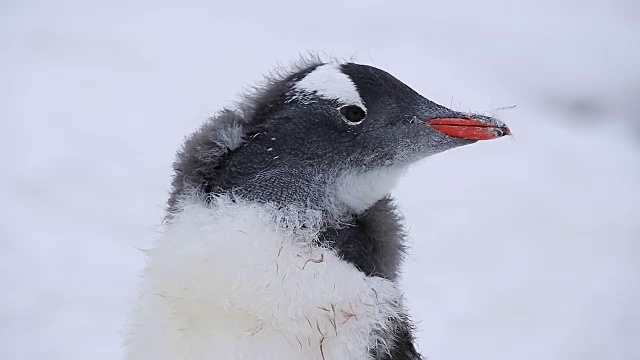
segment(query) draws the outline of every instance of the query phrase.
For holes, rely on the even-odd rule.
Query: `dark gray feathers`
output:
[[[217,184],[209,182],[215,173],[222,159],[231,151],[240,146],[246,138],[254,134],[270,113],[276,111],[278,104],[282,103],[281,98],[286,92],[287,85],[297,76],[301,76],[322,63],[317,57],[309,57],[296,62],[287,70],[283,69],[275,70],[259,85],[254,87],[244,95],[235,107],[221,110],[216,116],[209,119],[195,132],[186,138],[173,163],[174,172],[171,191],[168,203],[168,216],[175,210],[180,197],[192,192],[209,193]]]
[[[320,241],[322,245],[336,249],[337,253],[345,260],[353,264],[361,271],[370,276],[380,276],[392,280],[396,280],[405,250],[405,235],[400,217],[390,197],[386,197],[376,203],[369,209],[362,214],[355,216],[345,225],[339,228],[328,228],[320,234]]]

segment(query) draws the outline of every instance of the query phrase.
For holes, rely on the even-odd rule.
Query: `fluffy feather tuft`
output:
[[[186,359],[193,360],[216,359],[368,359],[374,354],[389,353],[394,345],[382,334],[395,333],[395,324],[402,319],[401,294],[393,282],[380,277],[370,277],[341,259],[330,249],[317,245],[323,221],[319,212],[294,208],[277,208],[268,204],[257,204],[225,196],[217,196],[207,200],[195,197],[184,198],[180,204],[181,211],[174,213],[156,247],[150,251],[138,308],[133,312],[127,344],[130,360],[147,359]]]

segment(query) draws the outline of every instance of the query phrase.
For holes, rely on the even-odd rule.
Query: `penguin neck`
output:
[[[384,167],[365,171],[361,170],[348,170],[322,169],[316,166],[312,167],[300,167],[292,168],[285,165],[280,165],[264,169],[252,175],[241,178],[236,178],[237,182],[229,189],[233,194],[247,200],[274,204],[280,207],[292,206],[305,209],[322,211],[327,219],[340,222],[351,218],[364,212],[377,202],[389,195],[398,182],[406,167]]]
[[[279,207],[293,206],[302,209],[317,210],[323,212],[328,219],[339,221],[361,214],[374,204],[388,195],[395,186],[409,164],[378,166],[368,168],[347,159],[336,159],[329,156],[314,156],[290,150],[293,145],[271,140],[278,137],[263,131],[249,142],[234,151],[205,178],[205,183],[211,184],[211,193],[230,193],[250,201],[275,204]]]
[[[293,206],[299,208],[306,208],[316,210],[321,210],[325,201],[325,195],[328,184],[326,179],[305,168],[283,166],[269,166],[245,176],[237,177],[228,190],[236,196],[246,200],[262,203],[268,203],[283,207]]]

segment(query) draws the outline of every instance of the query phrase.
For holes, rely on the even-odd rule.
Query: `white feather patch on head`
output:
[[[309,95],[313,95],[330,100],[334,100],[339,102],[344,105],[357,105],[366,111],[366,108],[354,83],[349,76],[342,72],[338,65],[332,64],[324,64],[317,67],[294,85],[298,97],[304,98]]]
[[[129,360],[176,360],[242,359],[315,360],[370,359],[370,350],[389,351],[378,333],[393,326],[391,322],[399,317],[401,293],[393,282],[377,277],[369,277],[341,259],[332,250],[314,245],[321,222],[319,212],[277,208],[218,196],[208,204],[193,198],[182,203],[182,210],[168,223],[164,234],[154,249],[149,252],[141,294],[132,315],[127,344]]]

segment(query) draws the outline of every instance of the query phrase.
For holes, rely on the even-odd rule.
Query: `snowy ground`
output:
[[[285,62],[310,49],[384,67],[431,99],[458,109],[494,112],[511,126],[516,138],[487,142],[451,151],[421,163],[404,179],[396,193],[410,228],[413,244],[404,282],[410,306],[419,323],[420,349],[433,360],[474,359],[640,359],[640,67],[640,7],[636,1],[476,1],[409,2],[361,1],[340,5],[342,1],[273,3],[161,2],[10,1],[0,3],[0,213],[0,286],[0,359],[122,359],[118,332],[144,259],[137,248],[146,248],[156,236],[169,183],[170,162],[183,137],[276,63]],[[516,109],[497,110],[514,104]]]

